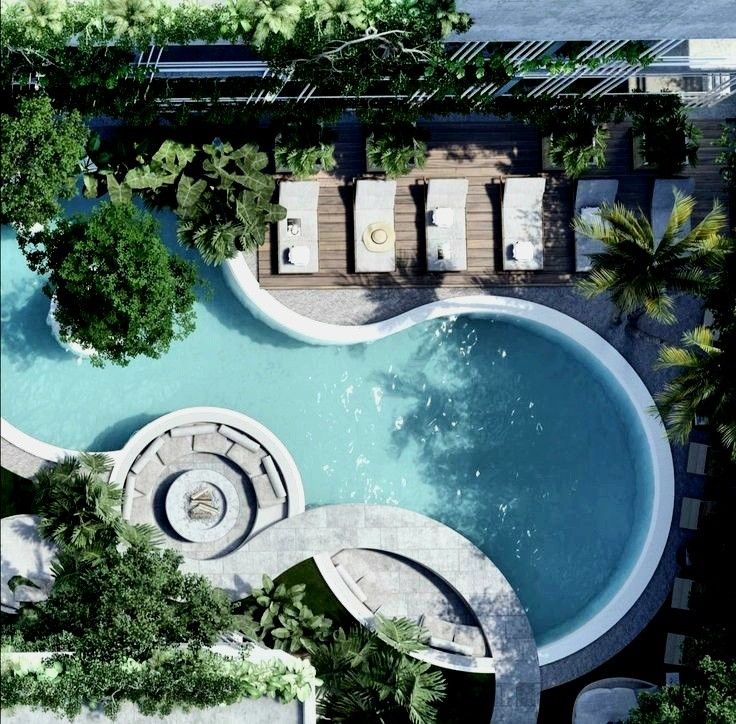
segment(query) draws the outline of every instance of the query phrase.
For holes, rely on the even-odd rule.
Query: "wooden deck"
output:
[[[331,174],[320,174],[319,234],[320,272],[312,275],[277,275],[275,231],[269,242],[258,250],[258,276],[265,288],[332,288],[348,286],[382,287],[387,286],[458,286],[479,287],[502,284],[559,284],[574,281],[574,238],[570,226],[576,185],[559,172],[541,173],[541,142],[537,130],[515,123],[489,122],[435,121],[424,125],[429,135],[427,164],[425,168],[398,179],[395,212],[397,271],[393,273],[354,274],[352,226],[353,180],[364,176],[364,141],[360,125],[349,123],[337,125],[336,155],[339,167]],[[547,185],[544,200],[544,271],[505,273],[501,268],[501,188],[506,176],[546,175]],[[424,179],[463,177],[470,179],[467,212],[468,271],[461,272],[431,273],[426,271],[424,231]],[[654,175],[647,171],[633,171],[627,124],[611,126],[606,168],[589,176],[619,179],[618,199],[626,205],[649,211]],[[696,221],[710,209],[714,198],[727,199],[716,161],[721,124],[715,120],[697,123],[703,134],[697,168],[687,170],[695,179],[697,202]]]

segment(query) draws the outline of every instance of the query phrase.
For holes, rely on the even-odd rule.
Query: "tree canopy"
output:
[[[139,355],[157,358],[166,353],[173,341],[182,339],[193,331],[195,324],[194,302],[197,277],[194,265],[170,253],[159,237],[158,224],[151,214],[139,210],[130,203],[101,203],[89,217],[76,216],[70,219],[59,219],[54,226],[35,234],[20,234],[21,245],[32,270],[49,276],[44,292],[56,301],[55,317],[60,326],[62,339],[80,344],[95,351],[92,362],[98,366],[108,362],[124,366]]]
[[[641,694],[638,700],[638,708],[632,712],[627,720],[627,724],[729,724],[736,719],[736,663],[729,664],[706,657],[699,664],[699,678],[691,684],[667,686],[652,694]]]
[[[1,114],[0,123],[0,221],[29,227],[36,223],[43,223],[59,212],[58,199],[74,195],[75,178],[79,171],[79,163],[85,154],[85,146],[88,136],[88,130],[77,112],[62,114],[56,112],[47,96],[21,99],[15,115]]]
[[[25,608],[9,630],[36,650],[72,650],[84,656],[108,660],[122,656],[144,661],[157,651],[172,645],[185,644],[196,647],[211,644],[219,633],[232,627],[230,604],[224,593],[214,590],[205,577],[180,572],[181,557],[171,549],[160,550],[146,546],[132,545],[122,552],[116,547],[107,548],[96,563],[79,567],[74,575],[57,579],[47,600],[33,607]]]

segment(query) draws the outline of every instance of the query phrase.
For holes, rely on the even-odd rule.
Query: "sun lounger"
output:
[[[674,608],[685,610],[689,610],[690,608],[689,602],[693,587],[694,580],[677,577],[674,581],[671,605]]]
[[[466,202],[468,187],[468,179],[433,179],[428,181],[425,214],[427,269],[431,271],[461,271],[467,269],[466,224]]]
[[[703,317],[702,326],[708,328],[711,332],[712,339],[714,342],[719,340],[720,336],[720,331],[714,326],[714,322],[715,322],[712,310],[705,308],[703,311]]]
[[[687,472],[692,474],[701,475],[706,475],[707,457],[710,446],[706,444],[691,442],[688,449]]]
[[[666,643],[664,659],[664,663],[668,665],[679,666],[683,665],[684,646],[689,638],[684,635],[668,633]]]
[[[279,204],[285,208],[287,213],[286,218],[278,222],[277,228],[278,236],[278,273],[316,273],[319,269],[318,217],[319,183],[315,181],[284,181],[279,184]]]
[[[394,209],[396,182],[392,180],[359,180],[356,184],[356,192],[354,214],[354,235],[355,271],[359,273],[366,272],[395,272],[396,264],[394,218]]]
[[[576,216],[580,216],[585,222],[595,222],[599,220],[598,211],[603,204],[612,205],[615,201],[618,185],[618,180],[600,179],[602,180],[584,180],[578,181],[574,210]],[[604,251],[604,244],[598,240],[588,237],[575,230],[575,243],[576,271],[581,272],[591,270],[591,262],[590,255]]]
[[[705,517],[713,511],[716,505],[714,501],[705,501],[696,498],[684,497],[682,503],[680,522],[680,527],[686,529],[693,530],[697,530]]]
[[[674,204],[676,191],[685,196],[693,195],[694,187],[694,180],[690,178],[684,179],[659,179],[655,181],[652,199],[651,220],[653,235],[655,246],[659,244],[666,229]],[[685,233],[689,233],[690,227],[689,219],[684,228]]]
[[[543,268],[543,241],[542,204],[546,180],[542,178],[508,178],[505,184],[503,198],[502,214],[503,268],[507,270],[539,270]]]

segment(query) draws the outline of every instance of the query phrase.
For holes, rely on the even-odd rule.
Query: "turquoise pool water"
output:
[[[370,345],[327,347],[303,345],[250,317],[225,285],[221,271],[200,265],[201,274],[211,284],[212,298],[197,306],[197,331],[159,360],[138,360],[126,368],[96,369],[75,359],[54,341],[46,324],[48,301],[41,291],[42,281],[28,270],[9,229],[2,230],[2,415],[24,432],[51,443],[81,449],[113,449],[122,446],[133,432],[154,418],[183,406],[210,405],[236,409],[266,424],[287,445],[302,473],[308,505],[360,501],[400,505],[427,514],[455,528],[477,544],[511,580],[527,610],[540,646],[572,630],[602,607],[626,576],[642,542],[651,509],[651,475],[641,425],[617,385],[593,357],[562,337],[526,324],[471,317],[427,323]],[[164,215],[166,240],[174,246],[172,217]]]

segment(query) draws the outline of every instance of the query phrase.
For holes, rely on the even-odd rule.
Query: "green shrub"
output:
[[[326,140],[322,127],[318,124],[289,123],[283,125],[277,136],[274,153],[276,168],[287,168],[296,179],[306,178],[312,176],[321,171],[331,171],[335,166],[334,145]]]
[[[575,179],[587,172],[591,167],[602,168],[606,162],[605,153],[608,135],[604,128],[587,125],[568,128],[550,136],[549,155],[551,162],[556,166],[562,167],[569,178]]]
[[[367,141],[366,147],[367,161],[369,166],[381,169],[390,178],[396,178],[405,175],[415,168],[422,169],[426,162],[427,147],[425,142],[418,137],[419,133],[414,125],[391,125],[375,127]]]
[[[646,111],[633,114],[632,132],[639,145],[641,153],[647,165],[664,175],[679,174],[687,163],[694,167],[697,163],[699,142],[702,134],[689,120],[686,112],[677,98],[677,104],[653,114]]]
[[[307,661],[286,662],[279,660],[256,662],[247,659],[247,654],[236,659],[226,658],[207,650],[171,648],[162,648],[146,660],[130,658],[105,660],[81,656],[56,656],[34,667],[19,667],[8,655],[3,662],[0,702],[4,711],[20,706],[38,707],[68,717],[79,715],[84,707],[101,708],[107,716],[114,716],[119,710],[122,701],[134,702],[143,715],[166,717],[176,709],[202,709],[233,704],[244,698],[273,697],[285,703],[310,699],[320,682],[311,664]]]

